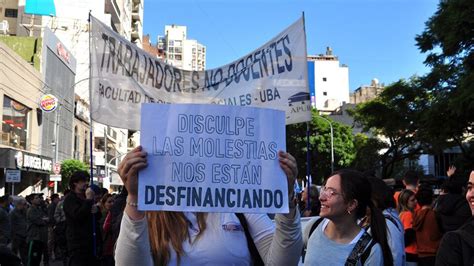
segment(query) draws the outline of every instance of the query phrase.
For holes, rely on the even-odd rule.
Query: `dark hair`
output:
[[[373,239],[381,245],[383,255],[385,264],[390,266],[393,265],[393,259],[391,251],[387,241],[387,230],[385,218],[382,213],[381,210],[375,207],[371,199],[372,190],[369,181],[361,172],[350,169],[345,169],[334,172],[332,175],[340,175],[342,195],[345,201],[357,200],[358,204],[356,210],[356,218],[360,219],[366,216],[368,207],[370,210],[370,226]]]
[[[433,191],[430,187],[424,186],[423,186],[419,188],[415,195],[416,198],[418,202],[421,206],[431,205],[433,201]]]
[[[403,178],[403,179],[407,185],[409,185],[416,186],[418,184],[419,180],[418,174],[414,171],[412,170],[410,170],[406,172]]]
[[[309,192],[310,199],[314,201],[319,199],[319,194],[318,187],[316,185],[312,184],[310,187],[308,192]]]
[[[69,188],[67,188],[63,191],[63,195],[65,196],[68,195],[71,191]]]
[[[441,186],[441,189],[448,193],[455,194],[462,194],[462,190],[465,183],[464,181],[458,180],[453,177],[455,176],[452,176],[445,180]]]
[[[78,170],[71,175],[69,182],[69,186],[71,190],[74,190],[75,188],[75,183],[77,183],[81,181],[83,181],[87,182],[90,178],[90,176],[88,172],[83,170]]]
[[[376,207],[383,211],[384,210],[388,208],[396,208],[396,204],[393,195],[394,195],[393,191],[382,179],[374,177],[369,177],[368,180],[370,184],[372,192],[372,200]]]
[[[51,195],[51,201],[53,201],[55,199],[59,199],[59,194],[55,194],[57,193]]]
[[[5,195],[0,197],[0,204],[2,204],[8,202],[9,198],[9,195],[7,194]]]

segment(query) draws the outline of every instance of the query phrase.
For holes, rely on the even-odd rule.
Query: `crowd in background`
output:
[[[448,177],[441,186],[438,196],[434,194],[435,189],[430,185],[421,183],[418,174],[413,171],[406,172],[403,179],[404,188],[396,192],[379,178],[368,177],[372,187],[372,200],[377,208],[383,211],[386,220],[387,238],[392,254],[394,265],[474,265],[474,235],[473,229],[474,201],[474,194],[472,190],[472,184],[474,177],[474,171],[467,183],[463,177],[455,177],[455,167],[450,167],[447,173]],[[312,185],[309,189],[305,189],[299,196],[301,217],[320,216],[321,202],[325,197],[321,195],[316,185]],[[366,216],[359,220],[360,225],[366,228],[370,227],[369,211]],[[445,243],[449,242],[457,241],[452,246]],[[462,244],[463,250],[458,247]],[[459,230],[463,230],[461,235]]]
[[[113,258],[114,245],[118,235],[119,224],[124,205],[120,206],[121,198],[126,197],[126,190],[119,194],[109,194],[107,190],[94,185],[88,186],[89,176],[87,172],[77,172],[71,179],[70,186],[71,190],[67,189],[61,194],[52,194],[48,199],[44,199],[43,193],[34,193],[24,197],[7,195],[0,197],[0,265],[41,265],[48,265],[53,261],[62,261],[63,265],[86,265],[85,260],[92,258],[90,265],[115,265]],[[97,232],[94,241],[93,237],[93,231]],[[92,214],[96,223],[92,224]]]
[[[115,265],[114,256],[115,243],[118,237],[127,194],[125,189],[119,194],[109,194],[107,190],[94,185],[88,186],[89,175],[85,172],[79,172],[74,174],[69,185],[71,190],[64,191],[61,196],[54,194],[45,200],[43,193],[34,193],[24,197],[6,195],[0,198],[0,265],[40,265],[41,261],[47,266],[53,260],[60,260],[65,265]],[[370,205],[381,211],[385,220],[386,233],[383,240],[376,241],[386,243],[392,263],[387,263],[387,255],[383,255],[384,265],[474,265],[474,235],[473,231],[474,197],[472,186],[474,173],[467,184],[463,179],[454,177],[455,168],[450,168],[447,179],[442,186],[439,195],[435,195],[432,187],[421,183],[415,172],[408,171],[403,178],[404,189],[395,192],[380,179],[373,177],[366,178],[370,187],[371,203],[367,205],[363,215],[356,215],[358,225],[373,235],[371,212]],[[331,190],[325,184],[320,188],[314,184],[304,189],[298,196],[301,217],[325,217],[335,222],[338,216],[325,214],[329,199],[339,193]],[[306,252],[311,248],[309,240],[312,235],[311,231],[318,227],[321,221],[314,220],[311,230],[307,228],[306,243]],[[384,244],[380,243],[381,255],[384,250]],[[328,244],[320,243],[318,248]]]

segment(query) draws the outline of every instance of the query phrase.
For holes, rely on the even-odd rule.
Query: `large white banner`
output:
[[[308,121],[312,118],[307,76],[306,41],[302,17],[274,38],[251,53],[225,66],[205,71],[188,71],[176,68],[143,51],[92,16],[91,41],[91,116],[94,121],[115,127],[139,130],[141,103],[204,103],[246,106],[256,106],[282,110],[286,112],[286,124]]]
[[[147,153],[148,166],[139,173],[138,202],[140,210],[153,210],[205,212],[284,213],[288,212],[288,193],[286,176],[279,164],[277,151],[285,149],[285,117],[282,111],[263,108],[197,104],[143,104],[141,112],[141,144]]]

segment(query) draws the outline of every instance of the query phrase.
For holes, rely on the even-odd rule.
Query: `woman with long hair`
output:
[[[405,249],[407,265],[417,265],[418,257],[417,252],[416,237],[416,233],[413,227],[413,223],[414,211],[417,205],[417,202],[414,191],[407,189],[405,189],[400,192],[398,200],[398,210],[400,219],[404,227],[404,231]]]
[[[263,263],[271,265],[296,265],[300,257],[300,253],[303,246],[299,212],[296,208],[294,201],[290,201],[290,212],[286,214],[276,214],[274,224],[266,214],[244,214],[249,234],[251,239],[246,238],[245,226],[234,213],[198,213],[159,211],[145,212],[137,210],[138,172],[147,166],[146,152],[141,147],[137,147],[125,156],[117,169],[128,192],[127,203],[123,217],[115,254],[116,265],[249,265],[256,264],[257,259],[250,247],[253,242]],[[278,156],[280,166],[287,176],[288,190],[290,199],[294,198],[293,186],[297,175],[297,166],[294,157],[284,151],[279,151]]]
[[[303,233],[306,246],[305,265],[394,265],[390,249],[387,243],[386,224],[382,212],[375,207],[371,200],[371,187],[367,179],[358,171],[347,169],[334,172],[326,181],[320,192],[321,209],[320,216],[313,219],[306,225]],[[368,208],[370,212],[370,220],[371,236],[359,225],[358,220],[365,216]]]
[[[380,210],[381,210],[385,218],[387,227],[387,241],[392,253],[393,261],[395,266],[404,266],[406,263],[404,237],[404,229],[399,217],[399,215],[395,208],[397,207],[393,195],[393,191],[382,179],[374,177],[369,177],[368,179],[370,183],[372,191],[372,200],[375,206]]]

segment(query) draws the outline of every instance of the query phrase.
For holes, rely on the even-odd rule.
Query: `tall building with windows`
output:
[[[308,77],[312,107],[323,113],[329,113],[333,112],[345,103],[349,103],[349,70],[348,66],[340,63],[338,57],[334,55],[331,48],[327,47],[326,54],[310,55],[307,57],[308,63]]]
[[[69,150],[66,158],[75,158],[90,164],[90,150],[91,140],[90,136],[89,97],[89,52],[83,52],[89,50],[89,26],[88,19],[90,10],[92,15],[111,27],[115,31],[141,48],[142,39],[144,0],[63,0],[59,1],[47,0],[6,0],[0,2],[0,13],[4,15],[4,11],[8,9],[7,15],[14,18],[8,20],[9,29],[15,29],[14,35],[23,36],[28,36],[40,38],[44,35],[44,29],[49,28],[68,50],[66,51],[76,58],[75,79],[72,80],[72,84],[64,84],[63,88],[71,89],[73,93],[67,97],[71,107],[65,108],[74,114],[74,120],[71,125],[61,125],[60,128],[68,128]],[[110,128],[93,122],[94,134],[92,140],[109,144],[100,146],[101,150],[94,144],[94,164],[96,180],[102,181],[103,177],[108,177],[104,182],[104,187],[110,186],[111,174],[117,176],[115,171],[119,161],[114,159],[127,152],[127,130]],[[114,133],[104,134],[104,132],[115,132],[120,136],[125,136],[125,139],[113,137]],[[2,32],[3,20],[0,19],[0,35]],[[110,174],[105,172],[105,169],[111,169]],[[61,121],[66,117],[61,115]],[[44,139],[45,143],[50,141]]]
[[[167,25],[165,27],[165,36],[158,36],[158,49],[164,51],[164,55],[166,62],[178,68],[189,70],[205,70],[206,66],[206,47],[198,42],[197,40],[193,40],[187,39],[187,26]]]

